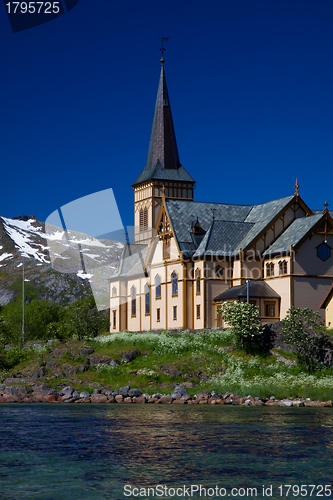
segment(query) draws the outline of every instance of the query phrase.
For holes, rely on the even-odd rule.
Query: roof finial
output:
[[[160,61],[163,65],[165,61],[164,57],[164,53],[166,49],[164,46],[164,43],[168,41],[169,41],[170,37],[163,37],[163,33],[161,39],[162,47],[160,49],[162,56],[160,60]]]
[[[215,213],[216,209],[215,208],[211,208],[212,215],[212,219],[214,222],[215,218]]]
[[[299,196],[299,188],[298,179],[296,176],[296,182],[294,186],[295,190],[294,194],[296,195],[294,196]]]
[[[328,213],[328,208],[329,204],[326,200],[324,203],[324,208],[323,213]]]

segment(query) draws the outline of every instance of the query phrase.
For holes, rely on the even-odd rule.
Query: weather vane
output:
[[[164,57],[164,53],[166,49],[164,46],[164,43],[169,41],[170,37],[163,37],[163,34],[161,38],[160,38],[162,46],[160,49],[162,55],[161,60],[162,64],[165,60]]]

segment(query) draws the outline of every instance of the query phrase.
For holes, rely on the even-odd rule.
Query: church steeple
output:
[[[165,75],[163,58],[162,61],[161,70],[155,110],[146,168],[150,169],[160,163],[163,169],[177,169],[181,166],[178,151],[168,92]]]
[[[134,186],[145,181],[153,179],[158,179],[189,182],[194,184],[195,180],[189,175],[180,162],[169,97],[165,75],[164,62],[164,58],[162,55],[161,62],[161,69],[153,122],[146,165],[144,169],[132,185]]]
[[[133,184],[134,192],[134,224],[136,228],[136,241],[145,241],[148,237],[144,235],[148,228],[155,228],[156,223],[163,197],[167,198],[187,200],[193,201],[193,192],[195,181],[185,169],[180,162],[169,97],[166,81],[164,65],[165,61],[162,52],[160,76],[148,153],[146,165]]]

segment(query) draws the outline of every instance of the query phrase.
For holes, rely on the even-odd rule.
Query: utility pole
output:
[[[22,264],[23,265],[22,272],[22,333],[21,337],[22,343],[22,347],[24,346],[25,338],[25,313],[24,309],[25,305],[25,287],[24,285],[25,281],[24,264],[24,260]]]

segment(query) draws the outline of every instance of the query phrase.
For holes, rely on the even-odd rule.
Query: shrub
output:
[[[324,330],[323,321],[318,313],[308,308],[297,308],[293,306],[288,311],[286,316],[282,321],[282,335],[285,342],[295,346],[298,359],[300,363],[304,365],[308,372],[312,372],[321,367],[321,364],[319,360],[318,353],[322,343],[322,337],[321,333]]]
[[[259,310],[256,306],[243,302],[224,302],[218,310],[218,312],[222,314],[225,321],[230,328],[233,334],[235,343],[238,348],[243,349],[248,353],[252,353],[259,352],[264,350],[262,343],[263,329],[260,325]]]

